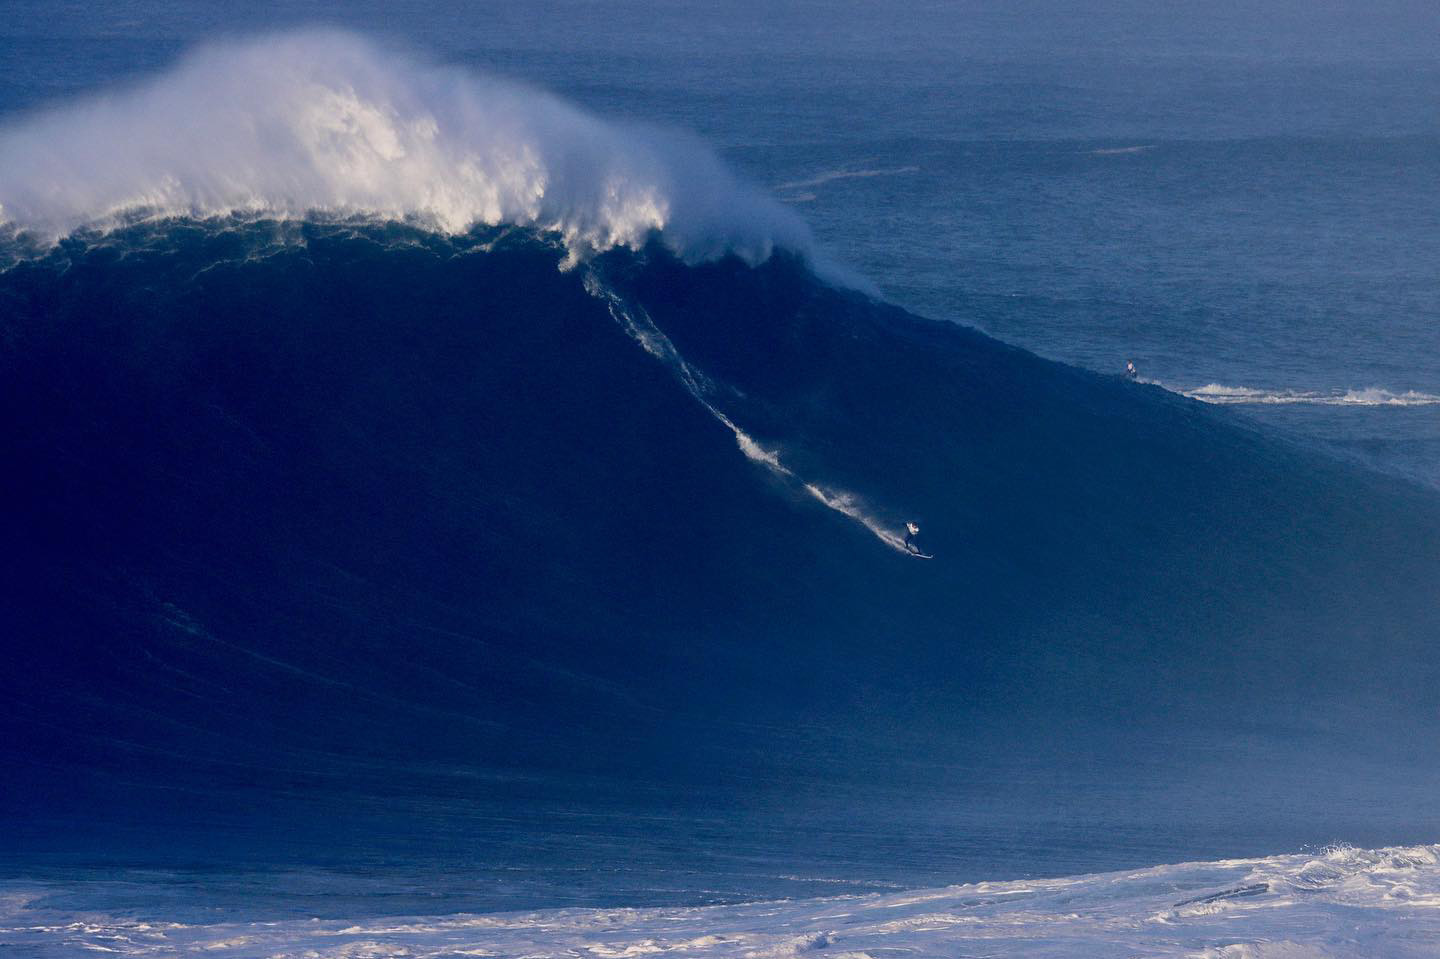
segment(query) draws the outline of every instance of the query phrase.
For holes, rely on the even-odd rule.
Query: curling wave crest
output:
[[[0,128],[0,220],[10,230],[52,241],[81,228],[105,228],[138,219],[176,216],[355,217],[403,220],[446,233],[459,234],[479,225],[514,224],[560,235],[573,262],[615,246],[640,247],[655,238],[690,263],[733,253],[755,264],[779,247],[811,259],[812,239],[803,221],[775,201],[740,183],[706,147],[679,133],[604,122],[546,93],[458,68],[430,65],[343,31],[300,31],[200,49],[168,74],[126,92],[70,105]]]

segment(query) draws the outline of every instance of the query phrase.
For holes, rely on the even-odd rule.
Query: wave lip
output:
[[[548,910],[500,914],[185,924],[87,913],[81,923],[73,916],[34,911],[22,895],[13,910],[0,910],[0,945],[25,945],[44,955],[47,948],[98,949],[121,955],[222,950],[231,957],[257,957],[292,953],[318,957],[425,954],[634,956],[652,954],[714,956],[876,955],[893,952],[945,955],[1109,957],[1120,954],[1197,959],[1351,959],[1381,955],[1397,959],[1431,956],[1440,931],[1440,845],[1364,850],[1340,845],[1309,854],[1182,864],[1064,878],[973,883],[945,888],[725,906]]]
[[[1218,405],[1311,405],[1381,407],[1385,406],[1400,407],[1440,405],[1440,395],[1412,390],[1397,392],[1378,387],[1360,389],[1327,391],[1271,390],[1211,383],[1197,389],[1177,391],[1189,398]]]
[[[81,228],[105,228],[142,218],[250,215],[293,218],[320,215],[404,220],[455,235],[480,225],[514,224],[560,235],[573,261],[618,245],[638,248],[655,238],[689,263],[733,253],[752,263],[767,259],[778,246],[810,259],[814,247],[808,228],[794,213],[738,181],[709,149],[680,133],[604,122],[548,94],[470,71],[433,66],[341,31],[309,30],[202,48],[168,74],[127,91],[60,108],[0,129],[0,223],[53,241]]]

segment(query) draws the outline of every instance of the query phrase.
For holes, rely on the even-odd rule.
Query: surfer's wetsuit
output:
[[[906,549],[912,552],[921,552],[914,539],[916,534],[907,526],[904,542]]]

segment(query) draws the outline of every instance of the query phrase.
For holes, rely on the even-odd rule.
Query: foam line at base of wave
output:
[[[1254,388],[1213,383],[1194,389],[1180,389],[1156,383],[1190,398],[1217,405],[1312,405],[1366,407],[1408,407],[1440,405],[1440,395],[1413,390],[1399,392],[1377,387],[1347,390],[1315,391]]]
[[[113,955],[208,954],[215,950],[237,959],[300,955],[324,959],[360,956],[606,957],[656,955],[732,959],[752,957],[923,955],[978,956],[1007,959],[1063,955],[1079,959],[1134,955],[1163,959],[1417,959],[1434,956],[1440,937],[1440,845],[1365,850],[1339,846],[1308,854],[1181,864],[1063,878],[984,882],[935,889],[724,906],[545,910],[502,914],[215,923],[203,925],[46,909],[19,884],[0,892],[0,943],[42,958],[99,951]]]

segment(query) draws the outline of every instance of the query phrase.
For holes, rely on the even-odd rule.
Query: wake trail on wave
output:
[[[585,289],[593,296],[605,303],[613,319],[648,353],[665,364],[692,397],[717,421],[731,431],[742,454],[751,461],[763,467],[775,477],[795,486],[826,507],[858,523],[884,544],[901,553],[909,554],[902,534],[892,529],[870,511],[856,494],[804,479],[782,461],[778,451],[766,448],[740,427],[731,416],[722,411],[712,398],[715,392],[713,381],[684,358],[670,339],[640,306],[628,303],[591,271],[585,275]]]
[[[733,254],[754,265],[782,248],[802,258],[828,282],[867,290],[870,285],[816,254],[810,230],[792,210],[737,179],[708,147],[682,133],[601,120],[552,95],[474,71],[430,64],[341,30],[303,30],[200,48],[168,73],[135,87],[65,106],[0,127],[0,226],[51,243],[78,230],[109,230],[138,220],[248,216],[267,219],[354,218],[402,221],[453,236],[481,226],[515,225],[557,235],[566,247],[565,268],[613,247],[640,248],[655,240],[690,264]]]

